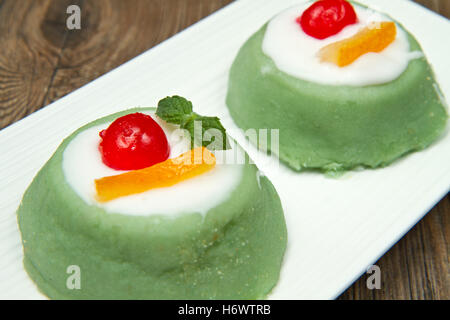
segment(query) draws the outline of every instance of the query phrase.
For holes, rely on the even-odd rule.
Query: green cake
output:
[[[269,180],[252,164],[219,164],[211,171],[169,187],[157,189],[111,201],[111,205],[98,202],[91,197],[90,188],[84,188],[83,178],[104,164],[90,164],[87,155],[98,150],[91,147],[99,132],[120,117],[138,112],[148,114],[169,131],[174,128],[154,115],[155,108],[129,110],[111,115],[88,124],[65,139],[51,158],[39,172],[25,193],[17,213],[24,250],[24,264],[28,273],[43,293],[53,299],[264,299],[277,282],[287,239],[286,228],[282,208],[276,191]],[[72,265],[79,270],[78,286],[73,284]],[[191,193],[194,187],[204,194]],[[232,147],[243,153],[239,146]],[[215,193],[207,194],[212,187]]]
[[[430,66],[423,54],[421,47],[411,34],[398,23],[396,39],[380,53],[371,52],[360,57],[349,66],[341,67],[319,61],[315,53],[309,53],[336,41],[348,38],[374,18],[378,21],[391,20],[388,16],[382,15],[358,4],[351,2],[358,17],[358,22],[345,28],[337,34],[323,40],[315,39],[304,33],[297,19],[313,2],[309,2],[287,10],[274,18],[253,35],[241,48],[231,68],[226,103],[234,121],[241,129],[279,129],[279,147],[270,151],[277,154],[284,163],[295,170],[314,169],[330,172],[346,170],[361,166],[373,168],[386,166],[403,155],[427,147],[443,133],[448,118],[444,99]]]

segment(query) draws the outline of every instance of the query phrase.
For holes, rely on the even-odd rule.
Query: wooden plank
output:
[[[413,0],[416,2],[431,10],[436,12],[444,16],[445,17],[450,18],[450,1],[446,0]]]
[[[84,0],[32,1],[2,0],[3,6],[0,11],[0,40],[5,51],[0,52],[0,129],[56,100],[145,51],[229,3],[231,0],[212,1],[208,0],[133,0],[131,6],[129,1],[119,0],[102,0],[88,1]],[[82,7],[81,14],[82,30],[68,30],[66,26],[66,8],[73,3]]]
[[[155,0],[151,1],[141,0],[134,0],[131,6],[128,1],[118,0],[97,0],[95,1],[84,1],[82,15],[83,26],[81,30],[71,32],[68,37],[55,73],[54,80],[49,88],[48,98],[44,103],[49,103],[65,95],[154,46],[217,10],[231,1],[183,0]],[[63,15],[59,18],[64,20],[67,16]]]
[[[36,2],[2,1],[0,13],[0,41],[2,45],[0,56],[0,128],[13,122],[42,107],[47,88],[50,82],[53,71],[57,63],[58,48],[61,44],[61,40],[53,46],[49,46],[46,40],[42,38],[41,27],[41,21],[44,21],[49,2],[44,0],[40,3]]]

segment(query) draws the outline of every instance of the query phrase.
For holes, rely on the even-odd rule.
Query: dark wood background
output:
[[[0,129],[45,106],[134,57],[231,2],[230,0],[6,0],[0,0]],[[448,254],[450,198],[449,194],[400,241],[376,263],[381,269],[382,285],[380,290],[369,290],[366,286],[366,275],[363,276],[341,295],[339,299],[450,299],[449,259]],[[66,8],[73,3],[79,5],[82,12],[82,30],[67,30],[66,25]],[[424,5],[448,18],[450,14],[450,0],[418,0]]]

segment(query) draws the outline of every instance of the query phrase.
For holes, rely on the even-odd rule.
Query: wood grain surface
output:
[[[127,61],[231,2],[230,0],[6,0],[0,0],[0,129],[3,128],[88,83],[101,75]],[[380,290],[369,290],[366,285],[367,275],[363,276],[341,295],[339,299],[450,299],[449,257],[448,253],[450,200],[448,195],[401,240],[376,263],[381,269],[382,286]],[[66,8],[72,4],[80,5],[82,26],[81,30],[68,30],[66,26]],[[418,0],[416,1],[449,18],[450,14],[450,0]]]

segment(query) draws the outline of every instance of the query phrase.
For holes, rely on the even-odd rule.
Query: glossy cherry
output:
[[[344,0],[320,0],[315,2],[307,9],[303,13],[297,20],[297,21],[301,26],[304,32],[312,37],[319,39],[323,39],[336,34],[348,25],[356,23],[357,19],[356,12],[350,3]]]
[[[170,152],[170,148],[165,134],[161,127],[148,115],[140,113],[133,113],[121,117],[117,119],[106,129],[100,132],[101,141],[99,145],[99,150],[104,164],[116,170],[135,170],[144,168],[166,160],[169,156]]]

